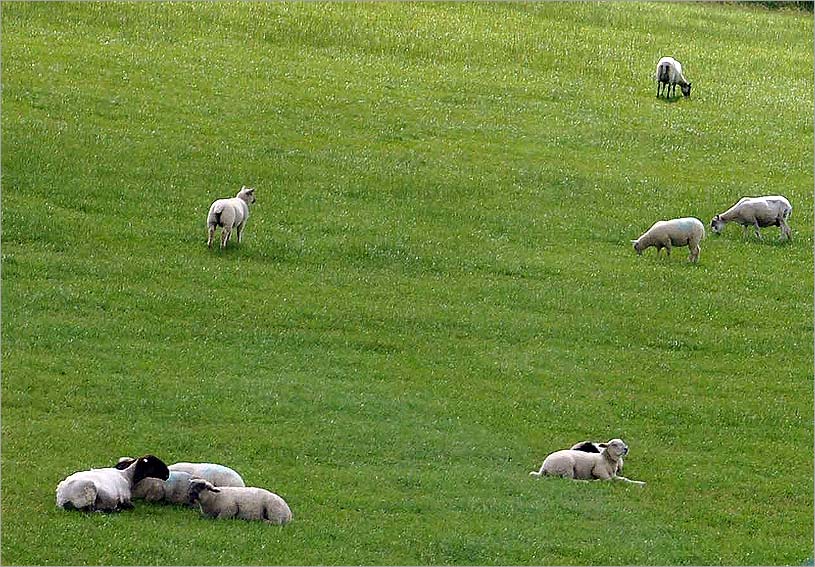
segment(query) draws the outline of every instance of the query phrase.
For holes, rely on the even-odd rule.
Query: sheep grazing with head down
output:
[[[164,502],[172,504],[192,505],[190,498],[190,481],[194,478],[199,478],[207,480],[216,486],[230,486],[241,487],[246,485],[240,475],[232,469],[222,465],[210,463],[195,463],[181,462],[169,466],[169,477],[165,480],[153,478],[145,478],[135,485],[132,491],[133,499],[144,499],[150,502]],[[115,468],[124,469],[135,460],[128,457],[121,457]]]
[[[688,246],[690,251],[689,259],[692,263],[698,261],[701,240],[705,237],[705,229],[703,224],[699,219],[692,217],[686,217],[664,221],[659,221],[654,224],[642,235],[637,239],[631,241],[637,254],[641,255],[644,250],[652,246],[657,247],[657,256],[664,247],[669,257],[673,246]]]
[[[59,483],[56,490],[56,501],[58,506],[67,509],[76,509],[86,511],[116,511],[133,507],[131,500],[133,487],[146,477],[166,480],[169,476],[169,470],[161,460],[151,454],[133,460],[124,470],[113,467],[76,472]]]
[[[217,226],[222,227],[221,240],[221,249],[225,248],[229,240],[233,227],[236,231],[238,243],[241,242],[244,228],[249,215],[249,205],[256,202],[255,189],[243,186],[235,198],[218,199],[211,204],[207,218],[208,237],[207,244],[210,249]]]
[[[675,89],[677,84],[679,84],[683,95],[689,98],[691,90],[691,83],[686,80],[683,74],[681,63],[672,57],[662,57],[657,64],[655,78],[658,84],[657,97],[660,96],[663,85],[665,98],[675,95]]]
[[[775,196],[751,197],[744,197],[726,211],[714,216],[710,226],[714,233],[720,234],[728,222],[735,222],[743,226],[745,233],[752,226],[757,237],[761,240],[760,227],[779,226],[783,237],[791,241],[791,230],[787,222],[793,209],[790,203],[784,196]]]
[[[274,524],[284,524],[290,522],[292,518],[292,513],[288,505],[280,496],[262,488],[246,487],[216,487],[211,483],[202,479],[192,479],[190,483],[190,497],[192,502],[197,502],[203,515],[213,518],[237,518],[247,520],[260,520]]]
[[[557,451],[547,456],[539,470],[530,472],[530,475],[537,477],[546,476],[558,476],[578,480],[617,480],[644,486],[644,482],[631,480],[617,474],[620,459],[628,453],[628,446],[620,439],[611,439],[600,453],[587,452],[582,450],[569,449]]]

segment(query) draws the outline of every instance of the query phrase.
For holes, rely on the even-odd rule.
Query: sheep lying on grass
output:
[[[214,518],[238,518],[246,520],[261,520],[274,524],[285,524],[292,520],[291,510],[285,501],[279,496],[265,489],[250,487],[216,487],[211,483],[202,479],[192,479],[190,483],[190,497],[192,502],[197,502],[203,515]]]
[[[580,450],[570,449],[557,451],[547,456],[539,470],[530,472],[530,475],[537,477],[544,476],[559,476],[579,480],[618,480],[644,486],[644,482],[631,480],[616,474],[621,458],[628,453],[628,446],[620,439],[611,439],[599,454]]]
[[[570,449],[584,452],[600,454],[608,445],[607,443],[598,443],[587,441],[575,444]],[[623,459],[621,455],[617,462],[616,474],[618,474],[622,471],[623,465]]]
[[[249,205],[255,202],[254,188],[243,186],[235,198],[219,199],[213,202],[209,210],[207,219],[208,235],[207,245],[211,248],[214,235],[217,226],[222,226],[221,243],[221,249],[225,248],[229,240],[232,229],[236,229],[238,244],[242,239],[242,235],[245,224],[249,216]]]
[[[658,221],[637,239],[631,241],[637,254],[641,255],[644,250],[652,246],[656,247],[658,256],[662,248],[666,249],[669,257],[673,246],[688,246],[690,251],[689,259],[692,263],[698,261],[701,240],[705,237],[705,231],[703,223],[699,219],[692,217],[686,217],[664,221]]]
[[[754,227],[756,236],[761,240],[760,227],[777,226],[781,228],[782,236],[791,241],[791,231],[787,222],[792,211],[792,207],[789,201],[783,196],[765,196],[761,197],[744,197],[726,211],[713,217],[710,227],[716,234],[720,234],[728,222],[736,222],[743,225],[745,233],[750,226]]]
[[[245,486],[242,478],[237,472],[226,466],[210,463],[195,463],[181,462],[169,466],[169,477],[165,480],[154,478],[146,478],[137,483],[132,490],[132,498],[137,499],[143,499],[149,502],[163,502],[174,504],[192,505],[190,498],[190,481],[194,478],[199,478],[210,481],[214,486],[231,486],[240,487]],[[135,460],[128,457],[122,457],[116,465],[116,469],[125,469]]]
[[[657,97],[659,97],[663,86],[665,87],[663,92],[666,98],[675,95],[676,84],[680,85],[682,93],[685,97],[689,97],[691,90],[691,83],[686,80],[682,72],[682,67],[680,62],[671,57],[663,57],[658,61],[655,78],[658,84]]]
[[[133,507],[131,500],[133,487],[147,477],[165,480],[169,477],[169,470],[161,460],[151,454],[132,460],[124,470],[115,467],[96,469],[74,473],[59,483],[56,490],[56,501],[58,506],[67,509],[77,509],[85,511],[116,511]]]

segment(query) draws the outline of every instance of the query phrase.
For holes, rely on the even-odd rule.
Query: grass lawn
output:
[[[711,3],[2,3],[2,563],[122,565],[418,564],[801,565],[813,559],[813,14]],[[54,487],[72,471],[111,465],[120,456],[147,453],[166,460],[219,461],[287,499],[295,520],[285,527],[203,519],[193,510],[141,503],[121,514],[73,514],[55,507]],[[688,264],[683,247],[669,258],[635,254],[629,243],[658,219],[695,215],[705,223],[745,195],[784,194],[793,203],[792,242],[779,242],[779,229],[765,228],[763,242],[733,226],[703,241],[699,264]],[[647,482],[646,487],[530,478],[547,454],[583,439],[628,441],[625,476]],[[236,194],[243,184],[257,189],[243,244],[208,251],[204,221],[211,200]],[[666,53],[679,58],[694,89],[691,98],[657,99],[653,68]]]

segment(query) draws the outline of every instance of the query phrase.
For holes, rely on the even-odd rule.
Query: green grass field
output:
[[[813,561],[813,24],[812,13],[704,3],[2,3],[2,563],[147,565],[408,564],[798,565]],[[221,461],[289,501],[295,520],[283,528],[248,522],[204,520],[196,511],[143,503],[123,514],[73,514],[55,507],[54,487],[70,473],[150,452],[171,461]],[[731,224],[720,238],[708,233],[697,266],[686,262],[687,248],[657,260],[653,248],[638,258],[629,243],[658,219],[692,215],[708,221],[744,195],[784,194],[794,205],[792,243],[780,243],[778,228],[765,229],[762,243]],[[548,453],[582,440],[619,437],[631,445],[624,476],[648,482],[645,487],[529,477]],[[212,199],[234,195],[242,185],[256,186],[258,199],[241,245],[222,251],[206,249],[205,215]],[[681,59],[694,91],[689,99],[657,100],[653,72],[660,55]]]

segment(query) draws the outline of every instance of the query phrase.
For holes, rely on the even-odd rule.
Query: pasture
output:
[[[2,563],[150,565],[449,564],[804,565],[813,555],[813,25],[812,13],[706,3],[2,3]],[[287,527],[202,519],[194,510],[143,504],[119,515],[68,513],[54,505],[56,483],[74,471],[111,465],[120,456],[149,453],[167,461],[215,461],[239,470],[248,484],[273,490],[288,501],[295,518]],[[704,240],[698,265],[687,263],[687,247],[657,260],[652,248],[638,258],[629,243],[659,219],[694,215],[706,223],[745,195],[783,194],[792,201],[792,242],[779,242],[777,228],[763,229],[763,242],[733,226]],[[646,487],[530,478],[548,453],[582,440],[622,437],[631,447],[623,475],[648,482]],[[242,245],[207,250],[205,220],[212,199],[234,196],[243,184],[257,189]],[[694,89],[689,99],[657,100],[653,66],[667,53],[680,60]]]

